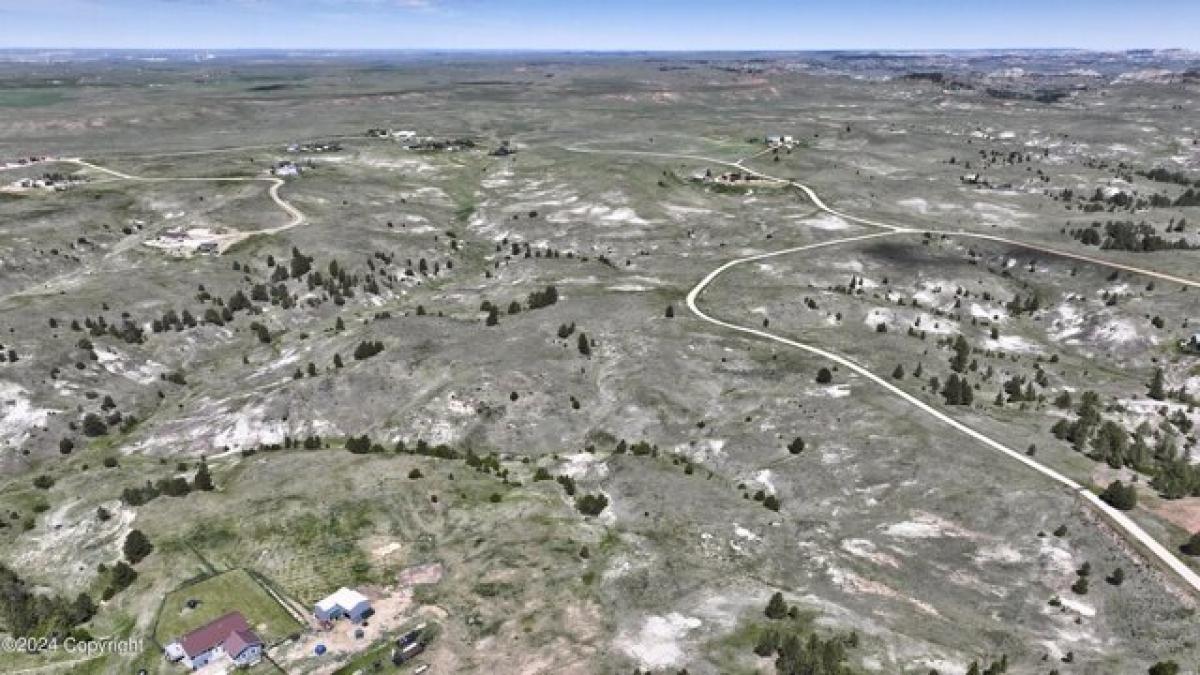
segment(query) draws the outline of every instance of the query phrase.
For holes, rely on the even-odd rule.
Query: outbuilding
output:
[[[357,623],[370,616],[372,612],[368,598],[357,591],[343,587],[315,604],[314,615],[319,621],[334,621],[344,616],[353,622]]]

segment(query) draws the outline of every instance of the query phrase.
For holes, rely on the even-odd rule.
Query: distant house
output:
[[[1186,343],[1187,347],[1193,350],[1200,351],[1200,333],[1193,333],[1189,338]]]
[[[343,616],[356,623],[370,616],[373,611],[367,598],[359,592],[343,587],[317,603],[314,609],[314,616],[321,621],[334,621]]]
[[[777,146],[781,144],[782,140],[781,136],[775,135],[768,135],[765,139],[766,144],[769,146]]]
[[[237,665],[251,665],[261,659],[263,644],[260,638],[250,630],[245,618],[238,612],[231,612],[185,635],[178,640],[166,646],[165,651],[170,660],[179,661],[192,670],[199,669],[223,655],[228,655]]]

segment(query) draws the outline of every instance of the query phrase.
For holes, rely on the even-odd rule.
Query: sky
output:
[[[791,0],[0,0],[0,48],[165,48],[655,50],[960,49],[985,48],[1075,48],[1096,49],[1171,48],[1200,49],[1200,0],[840,0],[829,2]]]

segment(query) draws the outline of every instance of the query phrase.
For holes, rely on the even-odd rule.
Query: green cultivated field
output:
[[[177,589],[166,596],[159,615],[154,638],[163,645],[231,611],[240,611],[251,627],[265,643],[270,644],[301,629],[301,625],[246,571],[238,569],[229,571]],[[194,609],[187,609],[186,604],[189,599],[199,600],[199,605]]]

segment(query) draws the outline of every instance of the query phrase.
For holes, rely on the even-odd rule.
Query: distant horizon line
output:
[[[210,47],[204,46],[154,47],[69,46],[8,47],[0,46],[0,52],[84,51],[135,52],[248,52],[309,53],[313,52],[362,53],[562,53],[572,54],[719,53],[734,54],[741,53],[784,54],[860,52],[890,54],[906,54],[964,52],[1069,52],[1092,53],[1167,52],[1193,53],[1200,57],[1200,50],[1188,47],[1123,47],[1103,48],[1059,46],[1031,47],[906,47],[902,48],[882,47],[785,48],[549,48],[523,47],[374,47],[358,48],[336,47]]]

